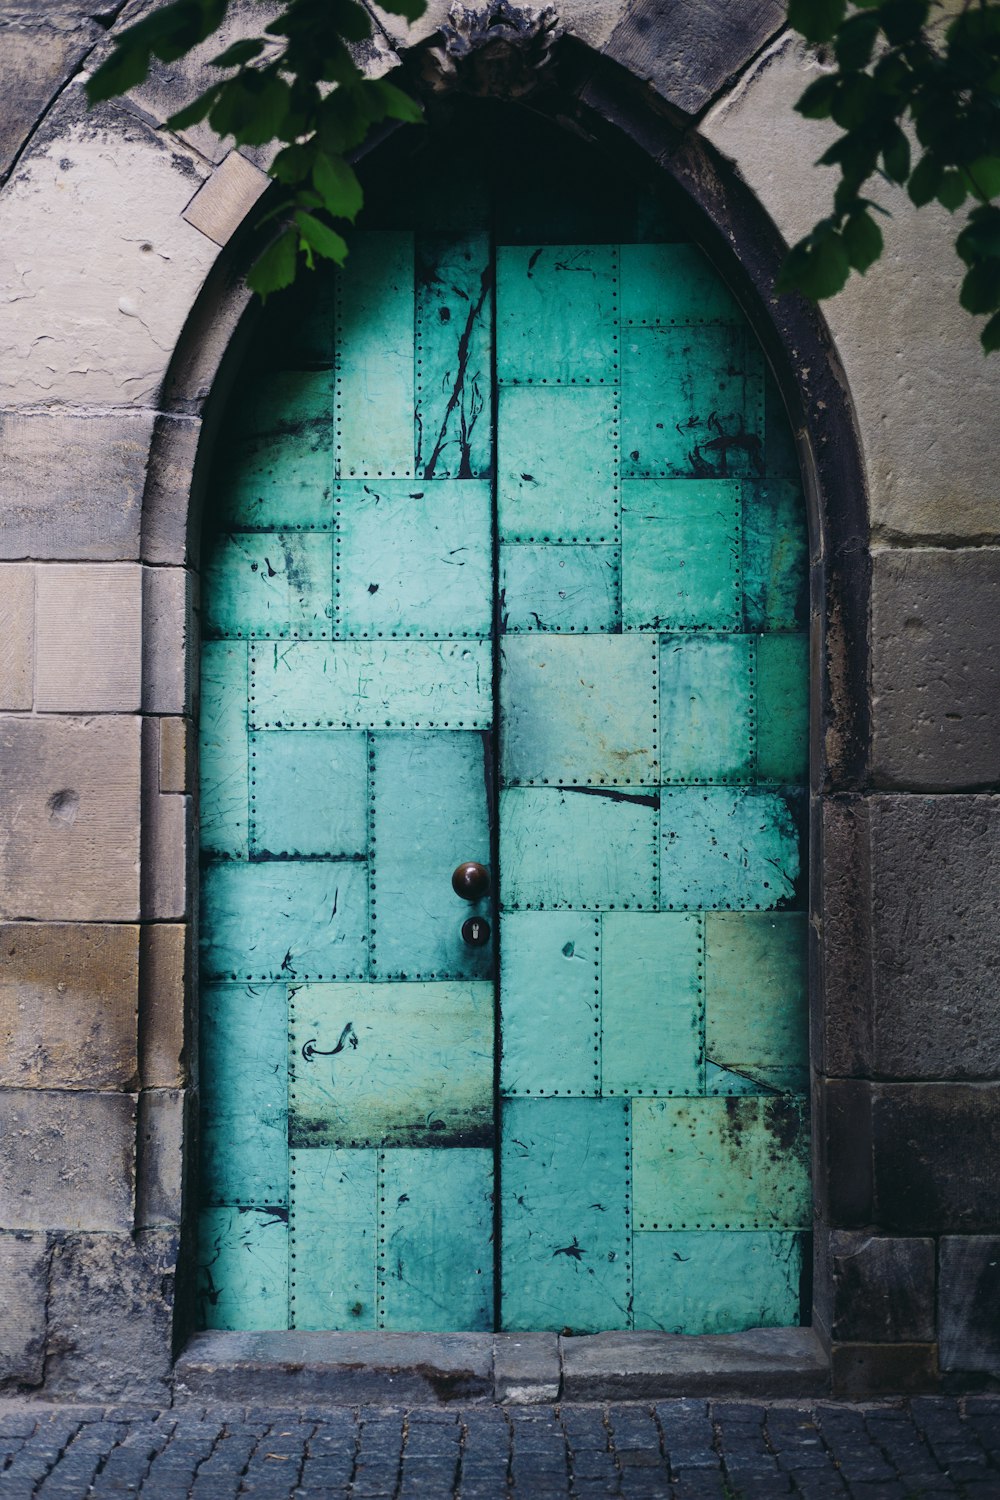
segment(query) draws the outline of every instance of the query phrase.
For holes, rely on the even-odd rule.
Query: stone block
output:
[[[995,873],[1000,866],[1000,796],[886,796],[873,799],[871,810],[871,861],[873,894],[874,1068],[885,1079],[987,1078],[1000,1076],[1000,932],[996,919]]]
[[[45,1360],[46,1308],[49,1257],[48,1240],[45,1235],[0,1232],[0,1379],[0,1389],[12,1386],[38,1386],[43,1381]]]
[[[54,1230],[131,1231],[133,1221],[136,1121],[135,1097],[126,1094],[4,1088],[0,1093],[0,1227],[14,1229]]]
[[[142,707],[145,714],[184,715],[191,713],[195,647],[192,633],[192,620],[194,597],[194,578],[187,569],[168,567],[147,567],[143,569],[142,611],[142,650],[143,672]]]
[[[829,1237],[829,1264],[832,1280],[831,1337],[836,1342],[898,1343],[907,1342],[932,1342],[935,1337],[935,1244],[931,1238],[900,1239],[875,1237],[866,1232],[835,1232]]]
[[[689,115],[701,111],[785,22],[785,9],[779,0],[703,0],[695,6],[680,0],[631,0],[602,52],[643,81],[648,81],[664,99]]]
[[[63,1401],[96,1400],[119,1398],[168,1404],[178,1239],[174,1231],[151,1231],[132,1236],[82,1234],[68,1237],[55,1246],[52,1260],[46,1393]]]
[[[499,1401],[518,1403],[550,1402],[559,1399],[561,1380],[559,1337],[554,1331],[495,1334],[493,1343],[494,1398]]]
[[[185,793],[191,788],[191,765],[194,741],[189,720],[172,716],[159,719],[159,791],[166,793]]]
[[[187,1079],[187,1062],[185,1042],[185,996],[190,930],[186,924],[143,924],[140,941],[140,987],[139,1038],[140,1075],[143,1089],[180,1087]]]
[[[939,1335],[941,1368],[948,1371],[981,1372],[1000,1378],[1000,1238],[993,1236],[943,1237],[940,1242],[939,1305]]]
[[[868,803],[861,797],[849,796],[823,799],[820,859],[822,934],[821,1004],[813,1057],[818,1070],[833,1077],[864,1077],[871,1067],[871,889]]]
[[[142,576],[139,564],[53,564],[37,569],[36,596],[37,613],[36,638],[35,705],[38,710],[62,712],[129,713],[139,710],[142,633]]]
[[[225,245],[240,226],[272,181],[267,174],[234,149],[227,155],[197,192],[184,212],[184,218],[219,246]]]
[[[196,456],[202,429],[200,418],[194,416],[162,415],[156,419],[142,509],[141,544],[142,560],[148,564],[183,566],[192,560],[189,548],[191,498]]]
[[[6,174],[51,100],[73,73],[101,31],[83,7],[33,6],[5,6],[0,19],[0,179]]]
[[[865,1081],[853,1079],[819,1080],[816,1091],[817,1173],[815,1191],[822,1218],[831,1227],[846,1228],[865,1225],[871,1221],[873,1188],[872,1149],[871,1085]]]
[[[957,790],[996,785],[1000,780],[1000,658],[996,650],[996,621],[1000,616],[1000,547],[956,549],[937,548],[876,551],[873,560],[872,597],[872,682],[873,774],[878,785],[919,790]]]
[[[769,1328],[722,1335],[703,1335],[694,1340],[686,1335],[610,1332],[587,1336],[560,1338],[563,1373],[561,1398],[566,1401],[634,1400],[675,1396],[727,1395],[781,1397],[825,1394],[828,1389],[828,1364],[818,1340],[810,1328]]]
[[[26,922],[0,925],[0,1087],[128,1089],[136,1087],[139,929],[136,925]]]
[[[5,521],[0,537],[0,556],[14,559],[133,560],[138,558],[141,504],[154,415],[151,411],[69,414],[0,412],[0,501]]]
[[[990,1232],[1000,1220],[1000,1175],[995,1168],[1000,1156],[1000,1084],[918,1083],[873,1086],[874,1221],[881,1229],[901,1234]]]
[[[185,1139],[189,1115],[188,1096],[184,1090],[146,1089],[139,1096],[136,1195],[136,1226],[139,1230],[180,1226],[183,1206]]]
[[[853,1399],[887,1395],[908,1395],[935,1391],[940,1385],[937,1344],[931,1343],[887,1344],[883,1343],[836,1343],[831,1347],[830,1362],[833,1396]]]
[[[30,710],[33,704],[34,643],[34,568],[25,564],[0,564],[0,710]]]
[[[140,724],[135,717],[64,718],[0,716],[0,805],[18,811],[0,831],[0,919],[100,921],[136,921],[139,910]]]

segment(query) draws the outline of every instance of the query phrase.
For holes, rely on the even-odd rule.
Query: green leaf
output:
[[[962,205],[967,195],[962,173],[957,170],[949,170],[944,172],[936,196],[938,201],[947,209],[952,212]]]
[[[886,173],[894,181],[901,184],[906,182],[910,171],[910,148],[908,139],[898,125],[890,125],[883,136],[882,157]]]
[[[312,180],[328,212],[334,217],[354,221],[363,204],[363,194],[356,175],[353,170],[341,157],[320,151],[317,155],[312,172]]]
[[[789,25],[811,42],[829,41],[843,20],[846,12],[846,0],[789,0],[787,19]]]
[[[991,257],[1000,258],[1000,207],[989,205],[973,210],[968,223],[958,236],[956,242],[956,251],[969,266],[978,260]]]
[[[879,16],[871,11],[863,11],[850,17],[839,27],[834,40],[834,49],[837,62],[843,70],[855,70],[866,67],[870,61],[875,41],[879,31]]]
[[[1000,260],[991,258],[973,265],[964,277],[960,294],[960,303],[968,311],[974,314],[995,312],[1000,306]]]
[[[397,14],[402,16],[411,23],[420,18],[426,10],[426,0],[382,0],[382,8],[392,14]]]
[[[123,40],[105,61],[95,71],[86,82],[86,92],[90,104],[102,102],[123,94],[143,81],[147,75],[151,59],[151,49],[147,46],[126,46]]]
[[[908,184],[908,193],[913,203],[918,207],[924,206],[936,197],[944,179],[944,169],[935,155],[927,150],[913,169]]]
[[[294,217],[303,241],[320,255],[342,266],[347,256],[348,250],[346,242],[340,234],[323,223],[313,215],[302,210],[296,210]]]
[[[416,101],[396,86],[384,80],[374,80],[369,86],[379,101],[383,112],[383,116],[409,123],[421,123],[424,117],[422,109]]]
[[[869,126],[878,93],[875,83],[869,75],[862,73],[854,73],[844,77],[831,110],[832,116],[836,123],[846,130]]]
[[[827,75],[816,80],[806,88],[795,105],[795,110],[806,118],[817,119],[829,117],[839,86],[839,79],[833,75]]]
[[[211,60],[210,66],[221,68],[227,68],[240,66],[257,57],[264,51],[265,45],[264,41],[258,38],[246,38],[233,43],[220,54]]]
[[[288,228],[258,257],[247,275],[247,285],[266,301],[268,295],[290,285],[296,274],[298,236],[294,229]]]
[[[929,0],[884,0],[877,11],[881,26],[890,42],[894,46],[903,44],[917,37],[926,22],[929,11]]]
[[[982,156],[970,163],[966,169],[966,175],[971,181],[971,188],[975,195],[985,201],[1000,195],[1000,156]]]
[[[850,264],[843,240],[829,222],[825,221],[808,236],[793,247],[786,258],[777,281],[777,291],[796,290],[815,301],[835,295],[845,285],[850,273]]]
[[[847,219],[842,231],[842,236],[848,259],[853,268],[862,274],[879,258],[883,249],[883,236],[878,226],[867,213],[862,212],[853,215]]]
[[[980,340],[985,353],[989,353],[1000,350],[1000,312],[987,322],[980,335]]]

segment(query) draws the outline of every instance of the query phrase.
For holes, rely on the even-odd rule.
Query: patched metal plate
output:
[[[416,243],[416,473],[427,480],[451,477],[489,479],[493,456],[491,390],[493,265],[488,235],[484,231],[461,235],[419,234]]]
[[[205,634],[210,637],[323,637],[332,634],[332,597],[333,539],[329,532],[241,532],[216,540],[207,560],[205,580]]]
[[[743,585],[745,625],[749,631],[790,631],[804,628],[808,623],[808,542],[804,501],[799,484],[778,480],[748,481],[743,483]]]
[[[743,316],[738,305],[702,251],[688,243],[646,243],[621,245],[621,313],[624,324],[664,326],[715,323],[742,324]]]
[[[706,1055],[711,1062],[759,1091],[805,1092],[808,1080],[807,950],[807,916],[803,913],[708,912],[705,917]],[[725,1083],[718,1079],[712,1086],[720,1092],[734,1092]]]
[[[355,232],[349,264],[337,275],[337,303],[335,473],[340,479],[410,477],[414,472],[414,238],[410,231]]]
[[[201,685],[199,731],[200,815],[201,850],[202,854],[247,857],[249,793],[247,739],[248,705],[248,645],[244,642],[204,642],[201,655]]]
[[[501,650],[501,763],[504,784],[623,785],[654,783],[658,780],[657,727],[658,645],[637,635],[527,635],[505,638]]]
[[[492,534],[491,489],[487,482],[476,480],[431,483],[416,481],[369,481],[336,486],[336,583],[339,637],[488,637],[492,614]]]
[[[330,527],[332,510],[334,378],[330,370],[282,370],[252,375],[239,391],[240,411],[231,433],[230,459],[218,497],[210,493],[209,504],[219,506],[220,529],[317,530]]]
[[[729,1333],[750,1328],[792,1326],[801,1322],[800,1292],[806,1236],[796,1231],[637,1232],[633,1239],[634,1277],[634,1328],[692,1335]]]
[[[660,1100],[645,1098],[632,1101],[634,1212],[636,1230],[807,1229],[812,1213],[809,1173],[809,1134],[805,1099],[786,1096]]]
[[[596,1095],[600,1093],[600,917],[568,912],[530,912],[505,912],[501,925],[501,965],[500,988],[501,1034],[500,1088],[503,1095]]]
[[[530,787],[504,789],[500,797],[500,859],[503,872],[503,909],[568,907],[577,909],[656,908],[658,792],[604,788],[565,788]]]
[[[704,951],[702,919],[698,914],[605,913],[602,917],[602,1094],[698,1094],[704,1090]]]
[[[282,1205],[288,1202],[287,1123],[288,1097],[286,1070],[273,1065],[285,1045],[288,1025],[287,990],[283,983],[243,983],[203,984],[200,995],[200,1080],[203,1092],[200,1138],[202,1202],[216,1204]]]
[[[693,478],[759,476],[764,472],[763,354],[752,335],[742,328],[714,324],[696,329],[632,325],[623,332],[622,407],[622,473],[625,478],[684,476]]]
[[[627,482],[622,489],[622,619],[625,630],[739,630],[741,621],[741,573],[740,564],[741,486],[732,480],[658,481]]]
[[[497,248],[497,375],[501,383],[617,384],[619,374],[618,247],[613,245],[503,246]]]
[[[204,1209],[199,1217],[199,1243],[196,1293],[202,1327],[223,1330],[263,1330],[288,1327],[288,1208],[261,1209],[257,1208],[217,1207]]]
[[[489,728],[492,718],[492,663],[488,642],[399,640],[322,643],[292,643],[253,646],[250,657],[251,728],[334,728]]]
[[[620,548],[606,544],[502,544],[500,550],[501,629],[506,632],[612,632],[620,627]]]
[[[498,401],[498,523],[501,540],[615,542],[618,534],[619,478],[618,395],[616,390],[594,388],[506,387],[500,389]]]
[[[301,1329],[374,1329],[377,1325],[376,1265],[378,1245],[377,1189],[377,1159],[375,1150],[312,1150],[293,1150],[290,1154],[290,1326]]]
[[[202,974],[207,979],[272,979],[284,981],[367,977],[368,957],[368,870],[361,861],[312,861],[218,862],[207,864],[202,873],[201,942]]]
[[[808,638],[804,635],[772,635],[759,636],[757,652],[757,776],[760,781],[803,782],[808,778],[809,708]]]
[[[335,858],[365,857],[368,839],[368,760],[366,731],[357,730],[269,730],[250,735],[249,758],[251,802],[250,856],[286,857],[303,856]]]
[[[471,906],[456,895],[450,882],[455,867],[463,861],[491,862],[487,778],[491,747],[487,735],[453,732],[372,735],[370,756],[371,830],[371,974],[378,979],[483,978],[492,974],[492,944],[473,948],[461,936],[462,922],[474,912],[487,917],[489,905]]]
[[[754,772],[753,734],[755,639],[744,635],[677,634],[660,637],[660,739],[661,779],[664,783],[733,782],[751,780]]]
[[[493,1328],[493,1151],[482,1150],[399,1149],[379,1153],[379,1326],[420,1331],[485,1331]]]
[[[510,1099],[504,1103],[501,1157],[503,1244],[502,1327],[507,1330],[552,1330],[585,1333],[628,1326],[631,1287],[628,1166],[629,1135],[628,1104],[617,1100]]]
[[[294,1147],[325,1146],[492,1146],[493,1126],[493,985],[454,982],[294,986],[290,998],[289,1067],[289,1140]]]
[[[661,818],[660,906],[664,909],[750,909],[765,910],[799,903],[799,885],[801,874],[799,821],[802,811],[802,794],[794,790],[774,791],[744,787],[688,787],[663,790]]]

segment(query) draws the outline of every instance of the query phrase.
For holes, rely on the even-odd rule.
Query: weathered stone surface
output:
[[[24,564],[1,564],[0,569],[0,710],[28,710],[33,704],[34,636],[34,568]]]
[[[193,748],[190,720],[172,716],[159,719],[159,791],[169,793],[183,793],[189,789],[191,777],[190,765]]]
[[[874,1220],[881,1229],[904,1234],[939,1232],[975,1233],[992,1231],[1000,1219],[1000,1175],[995,1168],[1000,1155],[1000,1084],[917,1083],[875,1085],[873,1104],[873,1137],[875,1192]]]
[[[190,905],[190,865],[193,846],[193,797],[158,791],[159,751],[158,719],[144,719],[144,728],[149,747],[144,775],[142,848],[141,908],[144,921],[180,920],[188,916]]]
[[[42,7],[5,5],[0,26],[0,177],[6,174],[40,116],[101,32],[85,5],[55,3]]]
[[[1000,657],[996,649],[996,622],[1000,615],[1000,548],[934,549],[876,551],[872,584],[872,670],[873,774],[880,785],[932,790],[955,790],[1000,783]]]
[[[681,0],[632,0],[603,50],[605,54],[654,87],[661,96],[688,114],[698,113],[784,23],[785,9],[779,0],[703,0],[697,5],[686,4]]]
[[[939,1319],[940,1362],[943,1370],[987,1372],[1000,1377],[1000,1238],[994,1236],[944,1237],[940,1243]]]
[[[144,713],[185,715],[191,712],[195,645],[192,633],[192,616],[194,593],[194,577],[186,568],[146,567],[143,571],[142,626],[143,681],[142,704]]]
[[[831,1336],[836,1342],[932,1342],[935,1336],[935,1247],[933,1239],[905,1239],[879,1238],[863,1232],[835,1232],[830,1236],[829,1257],[833,1288]]]
[[[46,1393],[67,1401],[126,1397],[131,1401],[165,1401],[170,1369],[175,1273],[178,1249],[177,1235],[171,1231],[153,1231],[134,1236],[80,1235],[69,1237],[55,1246],[52,1262]]]
[[[262,170],[236,151],[231,151],[201,187],[184,212],[185,219],[218,245],[225,246],[272,181]]]
[[[8,919],[135,921],[139,914],[139,810],[140,726],[137,718],[120,716],[91,719],[0,716],[0,806],[19,810],[0,827],[0,917]]]
[[[561,1378],[558,1334],[549,1332],[496,1334],[493,1343],[494,1399],[522,1404],[558,1400]]]
[[[822,925],[820,1007],[814,1034],[815,1062],[818,1069],[830,1077],[865,1077],[871,1068],[871,901],[868,802],[854,796],[823,799],[820,860]]]
[[[138,1097],[138,1146],[136,1200],[136,1228],[143,1229],[180,1226],[184,1178],[184,1146],[188,1099],[184,1090],[146,1089]]]
[[[3,1088],[0,1092],[0,1228],[130,1232],[133,1220],[135,1152],[135,1098],[128,1094]]]
[[[886,796],[873,799],[871,810],[872,878],[874,901],[874,1067],[883,1078],[987,1078],[1000,1076],[1000,933],[996,919],[996,872],[1000,865],[1000,796]]]
[[[829,1387],[828,1363],[811,1328],[793,1329],[752,1329],[740,1334],[706,1335],[694,1339],[680,1335],[652,1333],[608,1333],[560,1339],[563,1369],[562,1400],[573,1401],[654,1398],[676,1395],[786,1395],[823,1394]]]
[[[142,575],[139,564],[55,564],[37,569],[37,603],[35,705],[41,711],[80,712],[135,712],[140,707]]]
[[[624,0],[562,0],[557,8],[559,22],[567,32],[594,49],[600,49],[608,41],[626,8]],[[434,35],[448,19],[453,0],[430,0],[423,15],[410,25],[401,15],[392,13],[375,4],[369,6],[388,38],[403,51]]]
[[[143,1088],[177,1088],[185,1082],[187,1076],[185,1042],[185,983],[190,935],[186,924],[156,924],[143,924],[140,942],[140,1012],[139,1037],[140,1075]]]
[[[49,1252],[47,1236],[22,1233],[0,1233],[0,1376],[0,1387],[21,1385],[36,1386],[42,1382],[44,1371],[47,1284]]]
[[[106,413],[14,412],[0,412],[0,503],[5,521],[0,533],[0,556],[8,558],[130,560],[138,557],[141,501],[153,421],[152,411]]]
[[[932,1343],[881,1344],[877,1343],[833,1344],[830,1354],[833,1395],[841,1397],[856,1398],[893,1394],[903,1395],[935,1391],[939,1385],[937,1345]]]
[[[183,566],[190,561],[189,544],[191,496],[196,456],[202,429],[200,418],[193,416],[164,415],[157,418],[151,451],[142,511],[141,548],[143,561],[147,563]]]
[[[139,928],[135,926],[30,922],[0,925],[0,1086],[44,1088],[49,1087],[131,1089],[136,1085]]]
[[[816,1127],[818,1134],[816,1197],[824,1221],[830,1226],[848,1228],[867,1224],[871,1221],[873,1184],[872,1155],[871,1084],[857,1079],[820,1080],[816,1092]]]

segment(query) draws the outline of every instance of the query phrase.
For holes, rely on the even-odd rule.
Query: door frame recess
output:
[[[848,389],[832,340],[818,308],[796,297],[775,297],[774,282],[787,247],[759,202],[714,149],[623,70],[573,43],[561,45],[537,92],[516,104],[591,141],[650,181],[679,189],[690,204],[696,240],[740,302],[772,367],[796,441],[807,507],[810,543],[810,1020],[813,1114],[814,1279],[812,1327],[745,1334],[684,1336],[635,1332],[562,1340],[558,1355],[546,1355],[547,1377],[534,1381],[508,1341],[519,1339],[528,1360],[528,1343],[557,1335],[438,1335],[406,1354],[403,1343],[424,1336],[393,1334],[194,1334],[196,1128],[185,1130],[185,1202],[175,1319],[178,1389],[195,1394],[207,1366],[218,1395],[220,1372],[235,1371],[299,1371],[289,1385],[290,1399],[334,1388],[319,1373],[339,1366],[333,1339],[363,1341],[348,1364],[384,1375],[394,1399],[443,1399],[445,1395],[537,1400],[578,1391],[577,1399],[746,1390],[791,1394],[828,1389],[829,1297],[825,1269],[830,1223],[828,1180],[836,1169],[827,1146],[824,1076],[825,1032],[835,1031],[852,1003],[851,979],[824,944],[828,876],[824,879],[824,831],[864,786],[868,757],[868,620],[870,565],[865,477]],[[187,563],[197,576],[203,505],[219,419],[257,318],[243,276],[272,231],[257,226],[267,194],[222,252],[189,316],[168,371],[153,438],[143,512],[143,534],[186,538]],[[185,1028],[189,1057],[196,1053],[197,966],[189,960],[185,982]],[[471,1338],[487,1341],[473,1361],[484,1379],[455,1379],[456,1338],[469,1355]],[[441,1367],[422,1395],[407,1396],[403,1369],[429,1366]],[[197,682],[197,631],[188,631],[188,677]],[[189,888],[197,889],[197,839],[189,841]],[[561,1346],[586,1344],[592,1352],[568,1363]],[[301,1384],[310,1359],[320,1385]],[[366,157],[393,131],[386,130],[363,149]],[[417,78],[403,80],[419,92]]]

